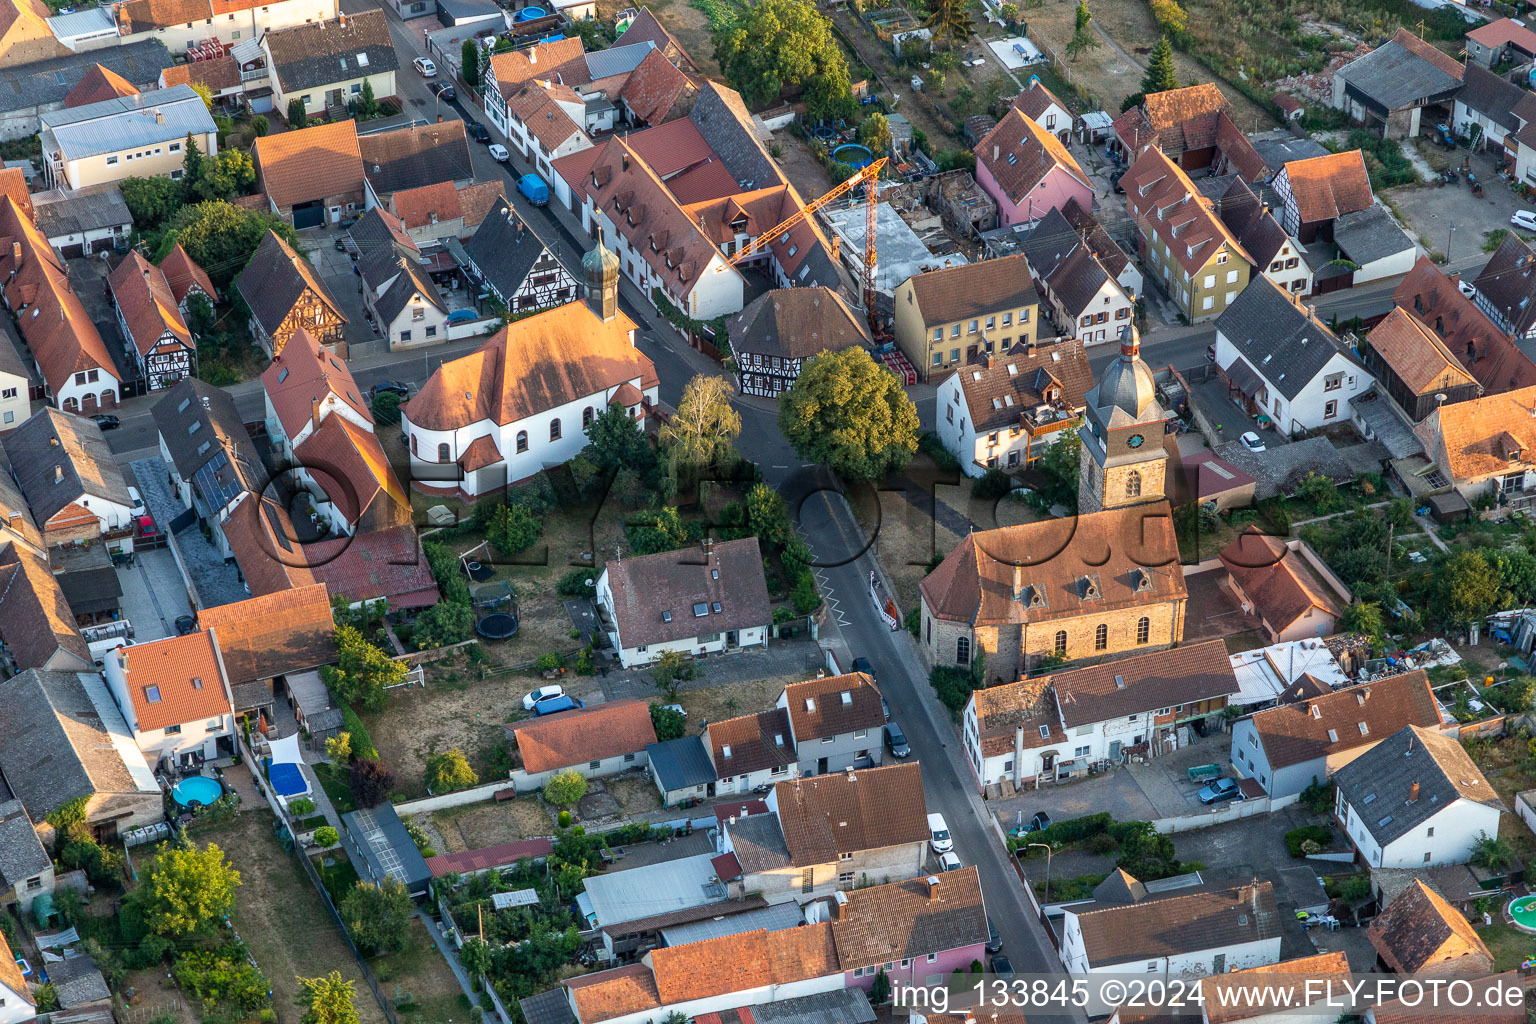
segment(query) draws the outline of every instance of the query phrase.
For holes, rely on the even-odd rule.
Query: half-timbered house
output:
[[[743,393],[776,399],[798,379],[804,361],[822,352],[872,344],[862,319],[853,313],[837,292],[820,286],[806,288],[775,289],[761,295],[730,320],[727,331],[736,370],[738,389]]]
[[[147,390],[163,390],[196,373],[196,345],[164,273],[136,251],[131,251],[108,278],[119,325]]]
[[[301,327],[330,351],[345,358],[347,345],[343,334],[347,317],[311,265],[270,230],[234,284],[251,311],[250,325],[253,334],[270,356],[277,357],[297,329]]]
[[[549,308],[570,301],[579,294],[576,280],[563,266],[539,236],[517,214],[503,197],[496,202],[474,235],[464,246],[468,273],[482,284],[483,289],[512,312]]]

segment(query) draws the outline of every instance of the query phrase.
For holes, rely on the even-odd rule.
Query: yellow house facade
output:
[[[217,128],[202,99],[186,84],[42,114],[39,136],[44,159],[44,175],[50,187],[72,190],[134,177],[167,176],[177,180],[182,175],[187,135],[191,134],[206,157],[218,152]]]
[[[1023,254],[914,275],[894,289],[894,326],[897,343],[923,379],[935,383],[972,360],[991,354],[1001,356],[1020,345],[1032,345],[1037,338],[1039,301]]]

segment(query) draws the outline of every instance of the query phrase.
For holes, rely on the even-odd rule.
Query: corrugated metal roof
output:
[[[602,78],[628,73],[634,70],[655,45],[653,41],[647,40],[642,42],[611,47],[607,49],[585,54],[589,74],[594,81]]]
[[[789,902],[700,921],[664,928],[661,935],[669,947],[761,929],[777,931],[796,927],[805,922],[803,914],[797,903]]]
[[[51,131],[66,159],[76,159],[170,142],[184,138],[186,134],[213,134],[217,128],[205,104],[189,85],[181,84],[146,94],[115,98],[75,108],[45,113],[40,118],[43,127]]]
[[[57,38],[62,39],[115,30],[117,26],[110,13],[110,8],[94,7],[69,14],[48,18],[47,23]]]

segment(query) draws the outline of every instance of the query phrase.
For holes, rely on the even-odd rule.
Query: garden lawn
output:
[[[418,917],[412,918],[407,934],[406,946],[399,952],[373,958],[369,963],[387,998],[393,1001],[401,1024],[446,1024],[471,1021],[470,1005],[451,969],[427,932],[427,925]]]
[[[1536,955],[1536,936],[1522,932],[1495,916],[1494,924],[1488,926],[1474,925],[1475,930],[1493,955],[1495,973],[1517,969],[1527,959]]]

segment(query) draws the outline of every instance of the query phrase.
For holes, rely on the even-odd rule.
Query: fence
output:
[[[513,787],[508,778],[499,780],[468,789],[437,795],[397,804],[394,809],[402,817],[408,814],[424,813],[467,804],[492,800],[497,792]]]
[[[1157,819],[1151,823],[1158,834],[1168,834],[1210,827],[1215,825],[1276,811],[1295,803],[1299,800],[1299,793],[1276,799],[1268,797],[1235,801],[1215,810],[1198,814]]]

